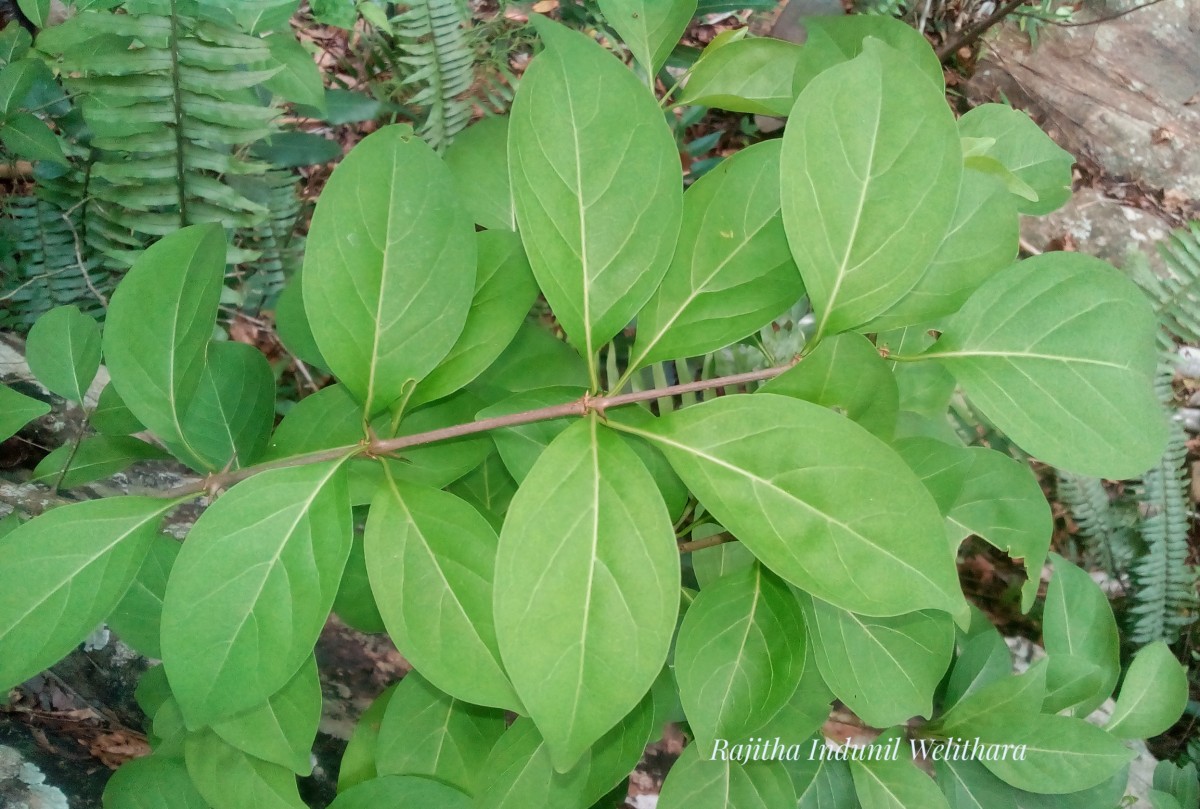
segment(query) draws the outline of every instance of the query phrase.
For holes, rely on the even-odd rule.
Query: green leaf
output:
[[[339,125],[373,120],[379,117],[384,109],[382,103],[367,93],[334,88],[325,90],[325,113],[318,108],[301,105],[297,108],[296,112],[307,117],[319,118],[332,125]]]
[[[1023,587],[1022,608],[1028,612],[1035,600],[1054,527],[1053,516],[1036,476],[1029,466],[997,451],[981,447],[956,447],[928,438],[909,438],[896,442],[895,448],[931,492],[946,518],[949,537],[955,546],[967,536],[976,535],[1025,564],[1028,579]]]
[[[587,366],[577,353],[543,327],[527,322],[518,331],[517,335],[493,365],[476,379],[472,387],[492,402],[509,394],[556,386],[571,386],[583,389],[588,383]]]
[[[1003,679],[1012,673],[1012,656],[1004,640],[990,623],[988,629],[966,640],[952,668],[943,697],[946,704],[951,707],[981,688]]]
[[[674,689],[669,669],[664,668],[651,690],[630,713],[600,739],[583,759],[587,764],[587,774],[582,792],[584,805],[592,804],[627,778],[642,758],[648,744],[658,738],[663,726],[654,722],[661,707],[662,695],[660,691],[665,686],[674,697]]]
[[[1171,794],[1152,789],[1147,793],[1147,797],[1150,802],[1152,809],[1182,809],[1179,801]]]
[[[621,37],[629,47],[634,56],[650,76],[654,76],[664,64],[696,12],[697,0],[599,0],[599,7],[605,19]]]
[[[989,773],[985,767],[977,761],[942,758],[935,763],[938,783],[951,809],[1018,809],[1014,790]]]
[[[344,475],[339,473],[340,462],[267,470],[234,486],[203,513],[190,532],[172,572],[163,604],[163,661],[190,729],[224,719],[262,703],[284,686],[306,661],[330,610],[351,544],[350,513]]]
[[[832,759],[825,759],[820,762],[818,772],[798,799],[798,809],[860,809],[852,777],[848,763]]]
[[[293,677],[264,703],[245,712],[213,724],[212,730],[225,742],[251,756],[286,768],[302,776],[312,773],[312,748],[321,718],[322,694],[315,658],[311,656]]]
[[[596,356],[601,347],[627,326],[661,281],[675,248],[682,207],[682,170],[673,137],[652,94],[612,55],[589,38],[537,16],[532,20],[547,48],[530,63],[514,100],[510,123],[509,158],[516,218],[534,274],[569,341],[590,364],[593,387],[598,387]],[[620,116],[600,113],[619,108]]]
[[[1136,754],[1103,730],[1081,719],[1042,714],[1035,717],[1033,722],[1020,732],[1008,733],[1009,743],[1022,745],[1026,748],[1023,760],[1006,759],[984,760],[984,766],[1003,781],[1019,789],[1042,794],[1066,794],[1094,787],[1106,781],[1132,760]]]
[[[343,622],[357,631],[369,634],[384,633],[386,629],[371,589],[365,559],[364,541],[361,531],[356,530],[352,547],[343,574],[333,606],[333,610]]]
[[[913,288],[899,301],[868,326],[872,331],[930,322],[958,311],[974,291],[989,278],[1012,263],[1017,257],[1019,238],[1019,217],[1014,199],[1000,182],[980,171],[964,170],[954,217],[928,268]]]
[[[126,643],[147,657],[161,658],[160,635],[162,603],[169,574],[181,547],[179,542],[169,536],[158,536],[153,540],[133,582],[106,620],[111,629]]]
[[[316,343],[332,371],[372,415],[400,400],[447,355],[463,330],[475,284],[476,250],[473,225],[456,198],[451,176],[436,154],[405,126],[382,128],[359,143],[336,168],[318,202],[307,242],[303,275],[303,297]]]
[[[1043,618],[1043,641],[1047,652],[1052,659],[1055,655],[1069,655],[1094,664],[1101,670],[1102,678],[1094,692],[1075,706],[1074,715],[1087,716],[1108,698],[1116,685],[1120,673],[1118,629],[1112,609],[1105,594],[1088,573],[1055,554],[1051,554],[1054,573],[1048,588]],[[1053,691],[1059,684],[1051,679],[1047,684]]]
[[[17,107],[28,95],[39,73],[39,68],[44,70],[45,66],[41,63],[32,59],[23,59],[0,69],[0,118],[4,118],[14,112]]]
[[[939,91],[944,90],[944,78],[940,61],[924,36],[906,23],[886,15],[857,14],[851,15],[817,16],[806,17],[803,22],[809,37],[804,49],[810,49],[815,41],[832,43],[844,59],[852,59],[863,52],[867,38],[880,40],[907,57]],[[812,70],[813,61],[805,60],[802,64],[802,71],[796,77],[795,91],[799,92],[815,74]],[[821,61],[816,61],[818,71],[824,67]],[[821,59],[829,58],[822,48]]]
[[[816,312],[816,336],[850,330],[885,312],[915,286],[937,251],[955,213],[962,170],[961,148],[954,120],[941,93],[905,55],[873,39],[867,39],[862,55],[819,74],[798,97],[783,138],[782,175],[782,213],[791,248]]]
[[[1104,689],[1109,673],[1093,661],[1061,652],[1049,657],[1047,667],[1047,681],[1049,686],[1042,707],[1044,713],[1057,713],[1074,707],[1079,704],[1093,699],[1094,695]]]
[[[81,405],[98,369],[101,357],[101,339],[100,330],[95,320],[84,314],[75,306],[60,306],[39,317],[29,333],[26,346],[26,357],[31,371],[48,390]]]
[[[894,758],[851,760],[850,767],[858,798],[863,805],[872,809],[949,809],[947,802],[932,779],[914,765],[907,755]]]
[[[186,227],[158,241],[141,254],[113,293],[107,314],[102,348],[114,388],[133,415],[187,462],[196,463],[199,453],[186,441],[184,417],[203,380],[208,343],[216,319],[225,266],[226,248],[224,232],[218,224]]]
[[[586,807],[591,803],[583,798],[589,791],[590,755],[586,754],[576,766],[566,772],[557,772],[552,764],[547,745],[531,719],[519,717],[502,736],[493,749],[484,765],[479,781],[482,786],[475,809],[526,809],[533,806],[561,809]]]
[[[272,436],[263,460],[274,460],[304,453],[343,446],[350,447],[364,438],[362,409],[343,385],[330,385],[299,401],[291,408]]]
[[[463,331],[448,354],[434,370],[420,382],[410,400],[412,406],[435,400],[455,392],[473,380],[497,359],[511,341],[524,321],[539,293],[519,238],[515,233],[503,231],[486,231],[477,234],[479,267],[477,271],[475,292]]]
[[[518,484],[524,480],[548,445],[570,425],[567,417],[550,419],[494,430],[491,434],[500,455],[508,472]],[[580,399],[586,390],[582,388],[566,387],[555,387],[519,393],[480,411],[476,417],[482,419],[518,413],[528,410],[566,404]]]
[[[404,460],[387,462],[392,475],[399,480],[406,480],[437,488],[447,486],[479,465],[492,450],[492,444],[487,435],[477,434],[404,449],[399,453]],[[398,432],[398,436],[410,435],[470,422],[480,408],[481,400],[469,391],[460,392],[405,417]],[[382,425],[376,424],[376,430],[382,434]]]
[[[931,730],[945,737],[955,736],[980,739],[996,743],[1009,743],[1015,741],[1006,735],[1029,724],[1039,715],[1046,689],[1047,670],[1045,664],[1033,666],[1021,675],[1011,675],[976,690],[965,696],[932,724]]]
[[[586,750],[636,705],[656,678],[666,658],[678,611],[679,559],[668,514],[654,482],[634,452],[617,436],[590,418],[572,425],[546,448],[514,497],[500,537],[495,578],[495,621],[501,656],[518,695],[545,738],[555,768],[561,772],[574,765]],[[621,678],[611,676],[615,665],[621,666]]]
[[[1200,782],[1197,778],[1196,764],[1190,762],[1184,766],[1178,766],[1170,762],[1159,762],[1156,766],[1153,777],[1153,785],[1155,789],[1167,792],[1176,797],[1183,809],[1197,809],[1200,805]]]
[[[264,355],[255,347],[243,342],[213,342],[209,348],[201,382],[187,410],[182,424],[186,440],[210,469],[243,468],[252,464],[265,451],[273,423],[276,388],[274,375]]]
[[[330,804],[329,809],[400,809],[471,809],[472,803],[468,796],[449,786],[424,778],[412,776],[385,776],[361,783],[342,794]]]
[[[860,334],[846,333],[825,338],[799,364],[760,388],[761,392],[778,394],[806,400],[832,409],[843,414],[880,438],[888,441],[893,435],[898,409],[899,392],[895,379],[887,364],[871,341]]]
[[[778,809],[795,805],[796,800],[795,792],[785,769],[774,762],[757,762],[744,765],[735,760],[724,759],[717,753],[710,757],[694,743],[687,747],[672,767],[663,785],[658,805],[662,809],[725,809],[730,806],[739,809]]]
[[[507,470],[498,452],[492,452],[480,466],[450,486],[448,490],[476,508],[498,533],[503,522],[503,518],[516,491],[517,485]]]
[[[129,496],[63,505],[25,523],[0,539],[0,645],[0,691],[17,685],[65,656],[113,610],[135,577],[154,538],[162,516],[178,503],[155,498]]]
[[[949,666],[954,646],[954,626],[947,613],[926,610],[888,618],[866,618],[834,607],[820,600],[805,597],[801,601],[816,663],[833,693],[867,724],[876,727],[887,727],[902,723],[917,715],[929,718],[933,710],[933,694]]]
[[[818,732],[830,717],[830,708],[835,696],[826,684],[819,671],[814,654],[806,654],[804,668],[797,686],[790,699],[764,724],[753,731],[753,735],[768,740],[777,737],[793,742],[798,739],[805,739]],[[798,765],[789,765],[794,777]]]
[[[793,77],[803,53],[803,47],[781,40],[762,37],[753,37],[725,43],[716,48],[708,47],[695,65],[677,105],[701,105],[745,113],[785,116],[791,111],[796,98],[793,88]]]
[[[415,672],[410,672],[402,681],[389,703],[382,720],[377,741],[376,766],[380,775],[418,775],[441,781],[469,795],[476,795],[483,767],[491,750],[506,729],[503,711],[478,707],[454,698],[437,689]]]
[[[381,693],[359,717],[340,763],[337,788],[339,792],[343,792],[357,785],[375,778],[377,774],[375,758],[378,742],[378,736],[387,705],[400,683],[396,683]]]
[[[286,101],[307,105],[316,108],[324,116],[327,112],[326,101],[321,72],[312,56],[289,30],[267,36],[266,40],[274,66],[282,68],[276,74],[261,84]]]
[[[6,66],[25,56],[28,52],[32,43],[32,37],[21,25],[9,24],[0,31],[0,66]]]
[[[107,809],[210,809],[192,782],[183,761],[160,755],[133,759],[122,764],[105,785],[103,796],[103,806]]]
[[[24,395],[5,385],[0,385],[0,440],[5,440],[15,434],[29,422],[50,412],[50,405],[44,402]]]
[[[42,28],[46,26],[51,5],[50,0],[17,0],[17,5],[20,10],[36,28]]]
[[[304,307],[301,277],[297,275],[285,286],[276,303],[275,318],[276,328],[285,349],[298,359],[310,365],[328,372],[328,367],[315,342]]]
[[[942,535],[941,518],[932,499],[894,451],[853,422],[816,404],[777,395],[723,397],[661,417],[652,432],[638,432],[663,450],[682,479],[709,511],[775,573],[822,600],[863,615],[895,615],[930,607],[960,614],[965,608],[952,558]],[[852,491],[873,493],[869,502],[846,494]]]
[[[389,479],[372,502],[364,539],[367,570],[382,619],[399,651],[436,687],[461,700],[519,711],[521,704],[501,664],[493,615],[493,576],[498,541],[494,530],[479,513],[451,493]]]
[[[508,164],[508,118],[504,116],[488,116],[456,135],[444,154],[444,160],[452,175],[460,197],[477,225],[489,229],[515,231],[517,226],[514,211]]]
[[[57,163],[63,166],[70,166],[65,156],[60,141],[44,122],[31,113],[19,112],[6,118],[0,125],[0,141],[11,153],[28,160],[44,160]]]
[[[1047,253],[1017,263],[988,280],[947,324],[941,338],[924,357],[936,358],[953,373],[980,411],[1023,449],[1047,463],[1080,474],[1119,478],[1138,476],[1157,461],[1167,440],[1162,410],[1150,382],[1156,361],[1156,320],[1149,304],[1135,284],[1114,268],[1097,259],[1077,253]]]
[[[707,587],[722,577],[735,571],[749,568],[757,561],[750,550],[741,542],[726,542],[719,545],[692,552],[691,557],[693,569],[700,589]],[[702,539],[720,532],[720,526],[711,526],[711,532],[704,531],[702,526],[693,533],[693,538]]]
[[[145,428],[125,405],[110,381],[100,393],[97,403],[89,419],[90,425],[102,434],[112,436],[126,436],[145,430]]]
[[[796,303],[805,290],[789,250],[779,210],[779,141],[771,141],[751,146],[726,160],[692,185],[684,195],[682,222],[677,249],[663,281],[639,314],[637,336],[628,367],[635,369],[658,361],[706,354],[748,336]]]
[[[695,744],[708,751],[719,740],[740,740],[762,726],[789,701],[796,689],[805,665],[804,617],[796,600],[785,583],[758,564],[751,568],[735,571],[704,588],[688,610],[681,625],[675,651],[675,671],[684,710],[695,735]]]
[[[203,730],[198,733],[188,735],[184,742],[185,761],[192,782],[212,809],[243,809],[247,806],[253,806],[257,809],[307,809],[300,797],[295,775],[286,768],[250,756],[225,742],[210,730]]]
[[[1182,715],[1188,701],[1188,686],[1187,673],[1164,642],[1158,641],[1144,647],[1137,652],[1124,679],[1113,713],[1105,729],[1119,738],[1142,739],[1153,737],[1168,730]]]
[[[335,160],[342,155],[342,146],[338,142],[316,133],[285,131],[273,133],[266,139],[257,142],[250,147],[252,156],[270,163],[277,168],[292,168],[327,163]]]
[[[1070,197],[1074,156],[1059,147],[1025,112],[1003,104],[985,104],[968,111],[959,121],[958,126],[961,137],[990,138],[994,144],[984,153],[994,158],[1036,192],[1037,200],[1032,202],[1017,197],[1018,210],[1023,214],[1043,215],[1060,208]]]

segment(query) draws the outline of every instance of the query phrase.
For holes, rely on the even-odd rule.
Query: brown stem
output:
[[[702,539],[688,542],[678,543],[677,548],[680,553],[688,553],[712,547],[731,542],[737,541],[735,537],[726,532],[722,532]]]
[[[992,14],[980,21],[963,29],[937,49],[937,55],[940,61],[944,61],[956,53],[961,48],[972,44],[988,30],[1017,8],[1025,4],[1029,0],[1010,0],[996,8]]]

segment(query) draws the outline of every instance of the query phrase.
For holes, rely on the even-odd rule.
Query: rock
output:
[[[1023,217],[1022,236],[1029,246],[1041,251],[1068,248],[1100,258],[1119,267],[1129,266],[1132,253],[1142,253],[1153,268],[1161,270],[1165,268],[1155,246],[1169,234],[1172,225],[1152,213],[1125,205],[1093,188],[1085,188],[1076,192],[1062,209],[1043,217]]]

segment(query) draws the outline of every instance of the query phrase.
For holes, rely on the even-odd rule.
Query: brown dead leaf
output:
[[[1176,133],[1170,127],[1162,126],[1152,131],[1151,138],[1152,145],[1160,145],[1172,142],[1176,137]]]
[[[151,754],[151,749],[145,738],[137,734],[122,731],[99,735],[87,745],[89,752],[106,766],[114,770],[127,761]]]
[[[535,12],[545,14],[558,9],[559,5],[559,0],[539,0],[533,4],[532,9]]]

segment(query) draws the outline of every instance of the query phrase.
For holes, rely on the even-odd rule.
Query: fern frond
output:
[[[258,257],[241,268],[244,274],[242,310],[252,314],[277,296],[285,284],[298,270],[302,262],[304,239],[297,231],[302,209],[298,178],[291,171],[276,169],[258,177],[238,179],[237,187],[248,198],[264,206],[270,213],[256,226],[239,230],[235,237],[235,244]]]
[[[1152,301],[1162,326],[1178,341],[1194,344],[1200,343],[1200,222],[1192,222],[1190,227],[1176,230],[1159,246],[1159,252],[1168,270],[1167,275],[1158,275],[1144,263],[1135,266],[1133,276]]]
[[[436,150],[442,151],[469,122],[471,114],[471,104],[461,97],[471,89],[474,79],[474,54],[468,40],[466,28],[470,16],[461,0],[418,0],[392,21],[401,55],[399,61],[413,70],[404,78],[404,84],[414,84],[420,88],[411,99],[412,104],[427,107],[427,115],[419,130],[419,135]]]
[[[1059,501],[1066,505],[1077,526],[1077,534],[1083,553],[1114,576],[1121,576],[1129,567],[1139,550],[1128,518],[1115,507],[1101,479],[1058,470],[1057,476],[1057,493]]]

